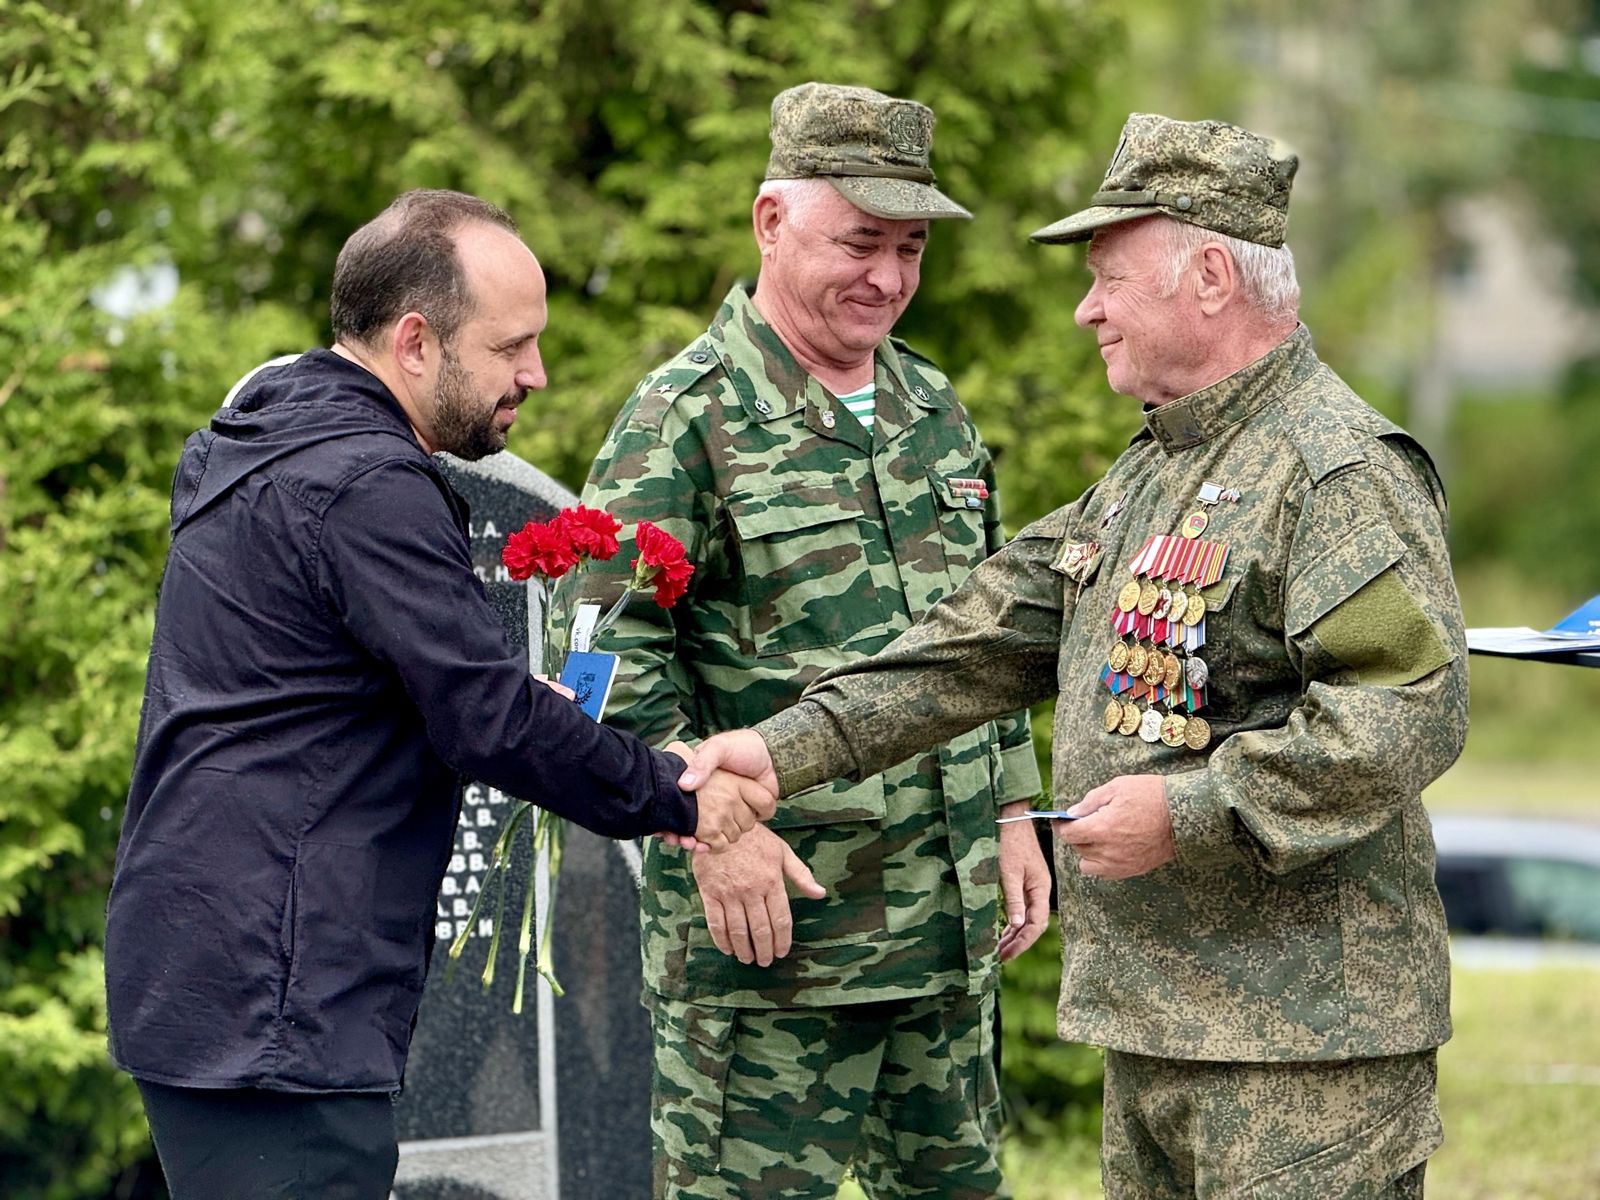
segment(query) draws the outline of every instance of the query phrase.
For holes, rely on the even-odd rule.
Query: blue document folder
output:
[[[561,683],[574,691],[578,703],[585,713],[598,722],[602,720],[603,712],[619,666],[619,658],[616,654],[590,651],[575,651],[569,653],[559,679]]]

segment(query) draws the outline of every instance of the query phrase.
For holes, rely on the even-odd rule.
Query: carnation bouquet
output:
[[[573,619],[557,620],[553,602],[555,582],[571,572],[583,572],[591,563],[611,560],[620,550],[621,523],[604,511],[579,505],[563,510],[546,522],[529,522],[507,537],[501,556],[513,580],[526,581],[539,611],[543,673],[558,677],[570,651],[587,650],[611,629],[634,594],[651,587],[656,605],[669,609],[685,592],[693,570],[681,542],[649,521],[640,521],[634,535],[638,553],[632,561],[633,574],[617,601],[587,629]],[[527,962],[532,949],[535,884],[532,873],[542,851],[549,859],[549,894],[543,906],[536,967],[557,995],[564,994],[554,973],[551,941],[556,883],[560,867],[565,820],[525,800],[515,800],[492,849],[487,875],[470,917],[448,950],[452,963],[461,957],[489,891],[497,891],[495,916],[482,982],[486,989],[492,984],[503,930],[513,844],[519,830],[528,829],[530,841],[530,876],[523,900],[518,941],[518,963],[513,1012],[522,1012]],[[571,645],[576,628],[583,644]]]

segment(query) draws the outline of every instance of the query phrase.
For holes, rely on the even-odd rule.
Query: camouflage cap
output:
[[[810,82],[782,91],[773,101],[771,113],[771,151],[765,179],[824,178],[859,209],[890,220],[970,218],[972,214],[937,191],[929,160],[935,116],[928,107],[914,101],[894,98],[871,89]]]
[[[1277,248],[1284,244],[1290,188],[1299,161],[1271,140],[1234,125],[1218,121],[1181,122],[1153,114],[1134,113],[1128,118],[1100,189],[1090,199],[1090,206],[1029,235],[1035,241],[1056,243],[1087,240],[1097,228],[1158,213],[1249,241]]]

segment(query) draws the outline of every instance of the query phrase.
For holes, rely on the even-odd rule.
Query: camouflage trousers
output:
[[[652,997],[654,1055],[652,1124],[655,1200],[833,1200],[848,1164],[869,1197],[986,1200],[1005,1195],[997,1159],[1000,1107],[993,1049],[995,993],[980,998],[959,994],[811,1009],[731,1009]]]
[[[1252,1063],[1201,1062],[1154,1058],[1107,1050],[1105,1067],[1102,1178],[1108,1200],[1421,1200],[1426,1159],[1443,1142],[1436,1101],[1436,1056],[1434,1051],[1392,1057],[1318,1062]]]

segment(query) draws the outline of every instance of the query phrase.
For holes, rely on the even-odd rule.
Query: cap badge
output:
[[[897,105],[890,110],[887,119],[887,132],[891,145],[903,155],[921,155],[928,152],[925,124],[919,112],[910,105]]]

